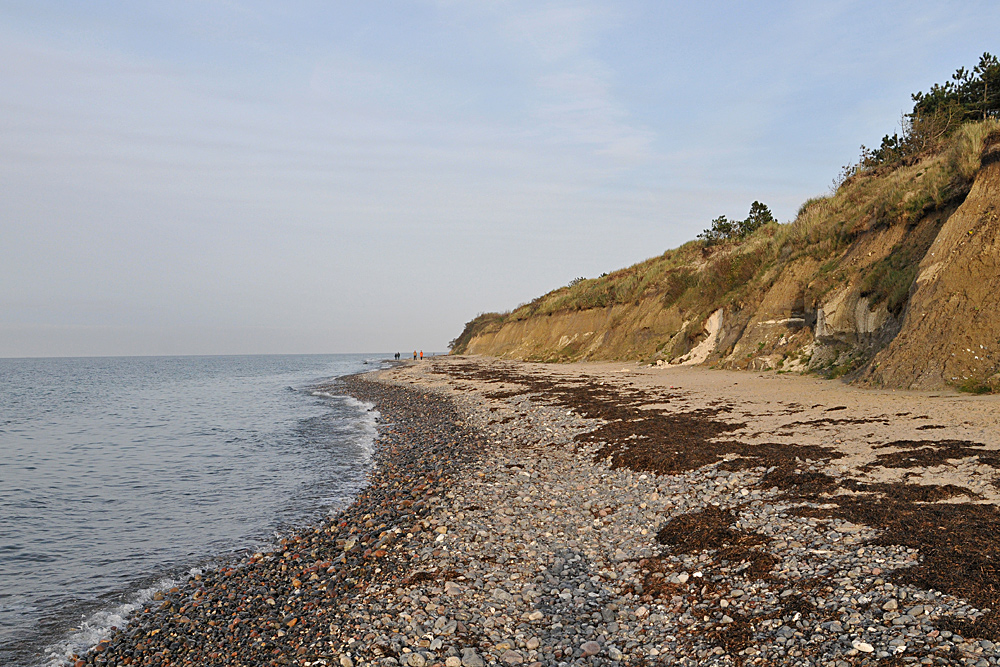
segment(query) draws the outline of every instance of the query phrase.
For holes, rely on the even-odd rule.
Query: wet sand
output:
[[[650,664],[732,665],[997,664],[1000,623],[991,606],[999,595],[1000,402],[994,397],[868,391],[810,378],[678,368],[642,368],[629,364],[532,365],[478,358],[437,358],[346,381],[335,388],[374,403],[383,415],[372,484],[342,516],[286,542],[283,549],[205,575],[169,593],[81,664],[315,665]]]

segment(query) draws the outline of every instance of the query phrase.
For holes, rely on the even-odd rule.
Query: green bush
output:
[[[914,249],[897,246],[889,255],[873,265],[865,276],[861,284],[862,296],[870,297],[871,305],[885,303],[887,310],[895,316],[899,316],[905,308],[911,287],[917,274],[919,262],[922,256],[916,258]]]
[[[736,252],[720,256],[709,266],[704,271],[698,285],[702,300],[712,303],[719,303],[723,297],[732,293],[745,286],[757,273],[763,265],[763,257],[761,253],[750,252],[740,253]]]
[[[669,274],[662,297],[662,304],[664,308],[668,308],[675,303],[691,288],[698,284],[698,280],[694,270],[686,267],[674,271]]]
[[[709,245],[723,241],[734,241],[743,240],[765,225],[776,221],[768,207],[759,201],[754,201],[751,206],[747,219],[730,221],[723,215],[713,220],[710,228],[699,234],[698,238],[704,239]]]
[[[960,392],[982,395],[994,393],[996,390],[992,385],[980,379],[968,378],[961,383],[954,386]]]

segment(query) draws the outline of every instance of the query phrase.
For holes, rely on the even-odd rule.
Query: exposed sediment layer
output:
[[[767,225],[745,239],[719,243],[694,241],[637,264],[590,279],[581,278],[505,313],[484,313],[471,320],[452,344],[452,352],[533,361],[629,360],[664,364],[704,364],[731,369],[813,372],[830,377],[847,377],[869,386],[924,390],[953,387],[976,393],[1000,392],[1000,131],[995,120],[966,125],[949,139],[950,149],[890,168],[863,170],[845,181],[832,196],[806,202],[793,223]]]
[[[761,665],[998,664],[1000,631],[992,606],[998,595],[1000,442],[990,427],[998,406],[991,396],[943,406],[940,398],[838,391],[797,378],[766,378],[693,369],[673,369],[657,377],[651,369],[514,364],[492,360],[445,358],[349,380],[343,388],[381,410],[378,464],[369,488],[335,521],[287,541],[282,549],[192,580],[138,617],[83,664],[351,665],[616,664]]]

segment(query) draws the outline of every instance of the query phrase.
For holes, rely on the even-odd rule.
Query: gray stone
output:
[[[484,664],[482,659],[473,648],[462,649],[462,656],[461,661],[462,667],[483,667]]]
[[[513,600],[513,596],[508,592],[501,588],[495,588],[491,594],[493,598],[502,601],[508,602]]]
[[[424,667],[426,663],[426,660],[423,655],[417,652],[413,652],[408,654],[403,654],[403,658],[405,659],[405,664],[409,667]]]
[[[500,656],[501,661],[506,664],[520,664],[524,662],[523,656],[517,651],[509,649]]]

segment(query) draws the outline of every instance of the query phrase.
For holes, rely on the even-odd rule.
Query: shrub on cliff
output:
[[[723,215],[713,220],[710,228],[699,234],[698,238],[704,239],[709,245],[724,241],[737,241],[745,239],[758,229],[769,223],[776,222],[769,208],[764,204],[755,200],[751,205],[747,219],[730,221]]]
[[[933,84],[928,92],[916,92],[911,97],[914,103],[912,111],[903,117],[901,132],[884,136],[876,149],[862,145],[858,163],[845,166],[834,183],[835,189],[855,175],[865,171],[872,171],[884,167],[892,168],[911,163],[921,155],[940,149],[946,138],[965,123],[1000,118],[1000,61],[990,53],[984,53],[977,65],[970,70],[959,68],[945,84]]]

